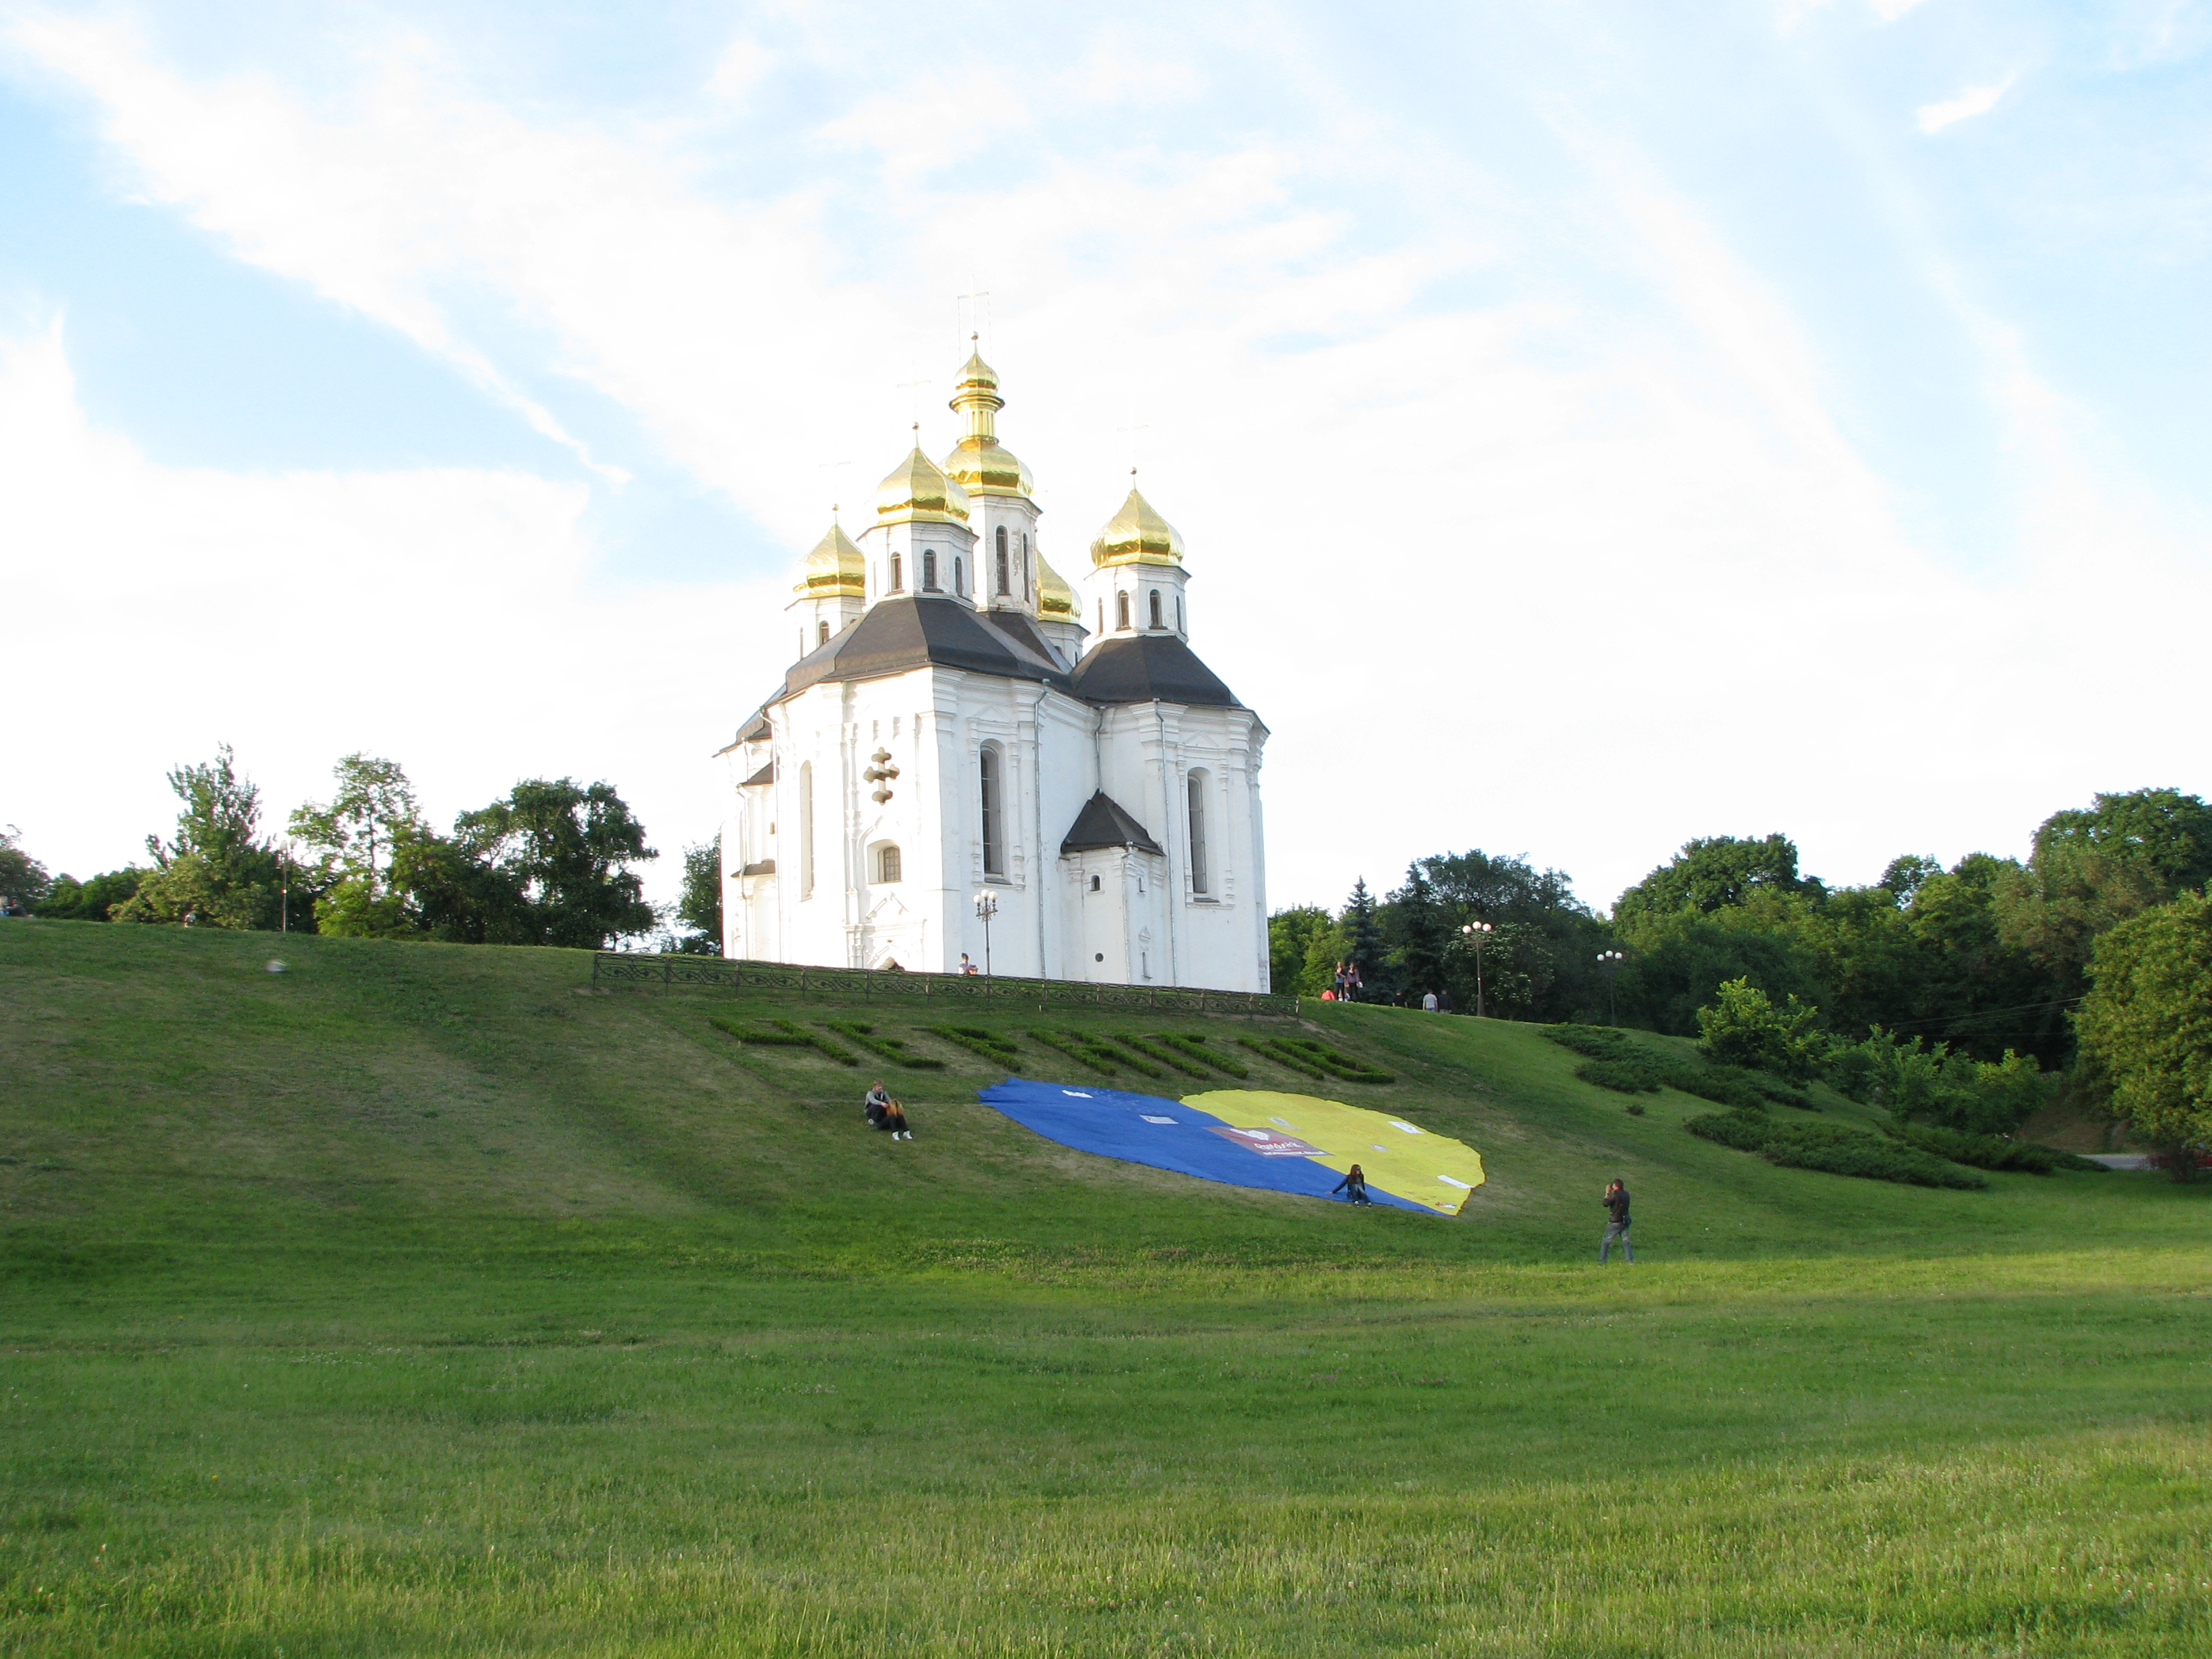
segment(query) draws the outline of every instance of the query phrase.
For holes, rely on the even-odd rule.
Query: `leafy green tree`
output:
[[[2113,1104],[2144,1139],[2169,1151],[2212,1146],[2212,895],[2194,891],[2119,923],[2097,939],[2090,966],[2091,988],[2076,1017],[2081,1044],[2109,1081]],[[2185,1178],[2193,1159],[2174,1157],[2168,1166]]]
[[[319,932],[353,937],[404,937],[422,932],[419,910],[407,890],[390,878],[404,847],[426,835],[411,787],[398,763],[356,753],[343,757],[332,769],[338,787],[329,803],[306,803],[291,814],[289,830],[317,855],[316,868],[324,890],[318,909]]]
[[[1304,991],[1305,988],[1300,983],[1305,969],[1307,951],[1316,936],[1328,932],[1334,924],[1328,912],[1321,907],[1305,906],[1275,912],[1268,919],[1271,984],[1277,992]]]
[[[611,786],[601,781],[586,787],[566,778],[520,781],[505,799],[459,817],[451,840],[430,836],[403,842],[399,860],[434,935],[484,942],[603,948],[611,940],[649,933],[657,920],[632,865],[659,856],[645,842],[645,832]]]
[[[2087,988],[2088,966],[2097,936],[2130,918],[2212,880],[2212,808],[2198,797],[2166,787],[2096,796],[2089,808],[2055,812],[2037,830],[2027,871],[2005,907],[2004,930],[2009,941],[2024,948],[2050,971],[2057,996],[2076,996]]]
[[[673,948],[678,953],[719,957],[722,952],[722,893],[721,849],[718,839],[684,848],[683,886],[672,908],[673,919],[688,931],[674,939]]]
[[[173,841],[149,836],[146,844],[156,866],[144,875],[133,895],[111,913],[116,921],[274,930],[279,922],[279,855],[258,837],[260,807],[258,788],[237,772],[232,747],[223,744],[212,762],[179,767],[167,775],[181,804]],[[308,902],[302,902],[301,929],[311,927]]]
[[[47,897],[52,883],[45,866],[21,849],[19,844],[21,831],[11,824],[0,831],[0,908],[31,908]]]
[[[1790,995],[1778,1007],[1763,990],[1742,977],[1719,984],[1713,1004],[1699,1010],[1697,1016],[1703,1050],[1713,1061],[1770,1072],[1801,1082],[1817,1074],[1825,1042],[1818,1030],[1819,1011]]]
[[[46,918],[107,922],[112,910],[133,897],[146,872],[132,865],[121,870],[100,873],[82,882],[65,873],[56,878],[46,898],[36,908],[35,914]]]
[[[1332,921],[1311,933],[1295,988],[1302,994],[1317,996],[1334,988],[1336,965],[1350,959],[1350,941],[1340,923]]]
[[[1632,925],[1643,916],[1694,910],[1706,913],[1744,904],[1758,893],[1819,893],[1820,884],[1799,873],[1797,848],[1789,837],[1778,833],[1757,840],[1724,836],[1695,839],[1686,842],[1670,863],[1657,869],[1621,895],[1613,909],[1616,925]]]
[[[1645,914],[1620,931],[1627,959],[1618,973],[1618,1006],[1623,1021],[1672,1034],[1692,1036],[1698,1031],[1698,1010],[1712,1003],[1719,986],[1730,979],[1748,978],[1773,994],[1819,1005],[1826,994],[1818,957],[1802,936],[1802,904],[1775,902],[1771,897],[1752,905],[1704,912],[1689,908],[1662,915]]]
[[[1474,850],[1419,860],[1445,915],[1447,981],[1455,1010],[1471,1013],[1477,1006],[1475,953],[1462,929],[1473,921],[1491,922],[1481,954],[1483,1005],[1491,1013],[1519,1018],[1550,1020],[1601,1017],[1607,997],[1596,957],[1613,943],[1611,930],[1574,896],[1570,878],[1558,869],[1538,869],[1524,860]]]

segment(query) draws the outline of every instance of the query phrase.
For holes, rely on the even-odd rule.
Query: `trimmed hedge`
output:
[[[1027,1034],[1030,1038],[1110,1075],[1116,1075],[1121,1068],[1132,1069],[1157,1079],[1165,1075],[1158,1068],[1098,1039],[1077,1031],[1030,1030]]]
[[[1207,1047],[1207,1038],[1203,1033],[1152,1033],[1147,1040],[1165,1045],[1221,1073],[1237,1079],[1249,1078],[1249,1070],[1234,1059]]]
[[[915,1054],[908,1050],[902,1039],[875,1036],[873,1026],[854,1022],[830,1020],[820,1022],[826,1027],[894,1064],[914,1069],[943,1070],[947,1063],[939,1059]]]
[[[1979,1190],[1988,1185],[1983,1176],[1911,1146],[1829,1124],[1777,1124],[1764,1112],[1733,1111],[1688,1119],[1683,1127],[1700,1137],[1759,1155],[1777,1164],[1869,1179],[1939,1188]]]
[[[923,1028],[929,1034],[954,1045],[963,1047],[987,1059],[1010,1065],[1019,1058],[1019,1048],[1012,1041],[1001,1035],[981,1028],[947,1025],[932,1025]]]
[[[1880,1126],[1883,1133],[1915,1148],[1955,1163],[1991,1170],[2048,1175],[2060,1169],[2104,1171],[2108,1166],[2057,1149],[1917,1123],[1891,1121]]]
[[[1204,1082],[1213,1081],[1212,1073],[1196,1059],[1169,1045],[1158,1045],[1150,1039],[1117,1033],[1112,1036],[1110,1041],[1145,1059],[1155,1061]]]
[[[733,1021],[710,1015],[709,1024],[750,1045],[812,1048],[826,1057],[848,1066],[859,1066],[860,1060],[840,1047],[805,1030],[789,1019],[774,1018],[764,1023],[772,1029],[741,1025]]]
[[[1332,1076],[1351,1081],[1382,1085],[1395,1082],[1395,1075],[1370,1066],[1367,1063],[1322,1042],[1306,1038],[1277,1037],[1240,1037],[1236,1040],[1247,1049],[1324,1081]]]

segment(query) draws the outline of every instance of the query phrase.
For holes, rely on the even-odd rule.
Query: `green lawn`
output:
[[[1991,1176],[1987,1192],[1928,1191],[1778,1168],[1681,1132],[1709,1104],[1669,1092],[1628,1103],[1573,1079],[1576,1058],[1524,1027],[1355,1007],[1313,1013],[1335,1042],[1401,1080],[1324,1086],[1236,1049],[1259,1085],[1376,1104],[1478,1146],[1492,1179],[1456,1221],[1218,1187],[1060,1149],[975,1103],[989,1062],[922,1032],[943,1011],[589,989],[586,955],[23,922],[0,925],[0,1652],[169,1656],[726,1654],[2185,1655],[2211,1651],[2211,1191],[2133,1175]],[[866,1020],[945,1069],[884,1073],[908,1102],[919,1139],[894,1145],[860,1125],[859,1071],[805,1050],[741,1046],[712,1019]],[[1235,1081],[1098,1076],[1021,1031],[1282,1030],[1280,1025],[1029,1009],[953,1017],[1015,1036],[1030,1074],[1180,1094]],[[1639,1266],[1596,1268],[1600,1187],[1619,1173],[1636,1193]]]

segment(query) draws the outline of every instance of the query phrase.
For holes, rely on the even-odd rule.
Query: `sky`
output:
[[[1264,775],[1270,904],[1339,903],[1356,878],[1387,891],[1414,857],[1477,848],[1565,870],[1599,908],[1691,836],[1788,833],[1830,883],[1870,882],[1896,854],[2022,854],[2037,822],[2101,790],[2209,787],[2202,641],[2212,582],[2212,3],[1920,0],[967,8],[834,3],[0,4],[0,693],[9,713],[0,817],[51,869],[85,875],[131,860],[174,816],[165,772],[230,743],[278,820],[355,750],[399,759],[440,823],[532,775],[613,781],[664,852],[652,890],[672,895],[680,848],[713,837],[729,793],[714,752],[781,678],[791,568],[842,502],[850,528],[910,440],[951,447],[950,381],[973,331],[1003,380],[1002,436],[1038,478],[1044,554],[1072,577],[1139,465],[1146,495],[1186,538],[1194,647],[1271,728]]]

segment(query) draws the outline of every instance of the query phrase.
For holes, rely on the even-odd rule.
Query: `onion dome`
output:
[[[1105,526],[1090,548],[1094,568],[1139,563],[1181,565],[1185,548],[1180,536],[1133,486],[1120,510]]]
[[[889,523],[917,520],[966,523],[969,514],[967,492],[932,463],[917,445],[905,460],[880,483],[875,505],[879,522]]]
[[[835,521],[830,530],[801,561],[793,592],[808,598],[866,597],[865,555]]]
[[[967,432],[943,464],[945,473],[968,490],[977,494],[1030,496],[1034,487],[1030,470],[997,441],[994,428],[995,412],[1004,405],[996,374],[976,353],[962,367],[950,407],[966,419]]]
[[[1039,614],[1042,619],[1076,621],[1079,615],[1073,590],[1039,554],[1036,562],[1036,571]]]

